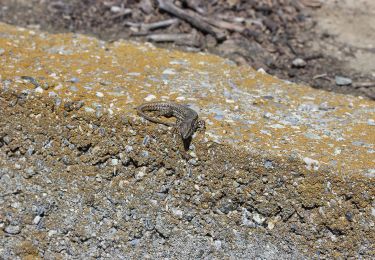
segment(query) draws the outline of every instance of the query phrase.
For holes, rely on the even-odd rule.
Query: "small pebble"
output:
[[[142,143],[143,146],[147,146],[147,144],[148,144],[150,139],[149,135],[146,135],[143,140]]]
[[[153,100],[157,97],[151,94],[149,95],[143,99],[148,102]]]
[[[266,169],[270,169],[274,168],[272,161],[268,160],[266,160],[264,164],[264,166]]]
[[[123,9],[121,7],[117,6],[111,6],[110,11],[114,13],[117,13],[121,11]]]
[[[4,230],[6,233],[11,234],[13,235],[18,234],[20,233],[21,229],[19,226],[18,226],[11,225],[7,226]]]
[[[41,216],[37,215],[33,220],[33,222],[31,222],[35,225],[38,225],[42,218]]]
[[[79,89],[75,86],[70,86],[70,90],[74,92],[77,92],[78,90]]]
[[[42,87],[37,87],[35,90],[35,92],[42,94],[44,91]]]
[[[94,109],[89,107],[86,107],[84,108],[86,112],[90,113],[94,113],[96,111]]]
[[[303,135],[307,138],[314,140],[319,140],[322,138],[318,135],[313,133],[306,133]]]
[[[135,246],[134,247],[138,245],[140,241],[140,239],[134,239],[129,242],[131,246]]]
[[[48,236],[52,236],[58,233],[56,230],[52,230],[48,231]]]
[[[3,141],[6,142],[4,143],[8,145],[11,141],[11,138],[7,135],[3,137]]]
[[[168,69],[164,70],[162,74],[167,75],[175,75],[176,73],[177,72],[173,69]]]
[[[280,124],[274,124],[269,126],[272,128],[277,129],[282,129],[286,127]]]
[[[112,159],[111,162],[112,166],[114,166],[118,165],[118,159]]]
[[[304,163],[305,161],[306,167],[309,170],[318,170],[319,168],[319,161],[306,157],[304,158],[303,159]]]
[[[264,99],[268,100],[272,100],[275,98],[271,95],[266,95],[261,97]]]
[[[189,164],[196,166],[198,163],[196,159],[191,159],[187,162],[189,162]]]
[[[370,118],[367,122],[368,125],[371,126],[375,126],[375,120],[371,119]]]
[[[222,248],[222,242],[220,240],[216,240],[214,241],[215,247],[217,250],[221,250]]]
[[[29,156],[33,155],[34,151],[34,147],[32,146],[30,146],[27,151],[26,154]]]
[[[142,157],[146,158],[149,157],[149,152],[144,150],[144,151],[141,152]]]
[[[347,86],[352,84],[352,80],[351,79],[346,77],[336,76],[335,79],[336,85],[341,86]]]
[[[352,222],[353,220],[353,214],[352,213],[348,211],[348,212],[345,213],[345,216],[348,221]]]
[[[11,204],[11,207],[16,209],[20,208],[21,204],[22,203],[16,202],[15,202]]]
[[[96,92],[96,96],[99,97],[104,97],[104,94],[101,92]]]
[[[173,208],[172,207],[172,211],[173,215],[174,215],[179,218],[182,218],[183,214],[183,211],[179,209]]]
[[[0,48],[0,56],[5,53],[5,50],[2,48]]]
[[[268,226],[269,231],[270,230],[274,229],[275,225],[273,222],[269,222],[267,228]]]
[[[306,62],[306,61],[301,58],[297,58],[292,61],[292,66],[296,68],[301,68],[305,67],[307,63]]]
[[[146,167],[142,167],[142,169],[135,175],[135,179],[137,180],[141,180],[146,174]]]
[[[266,119],[271,119],[273,116],[273,114],[269,112],[267,112],[262,116]]]
[[[55,92],[51,91],[48,93],[49,98],[50,97],[57,97],[57,94]]]
[[[180,96],[175,99],[179,101],[184,101],[186,98],[182,96]]]
[[[75,77],[74,77],[70,79],[69,78],[69,82],[74,83],[78,83],[79,81],[79,79]]]
[[[60,98],[56,98],[55,100],[55,104],[57,107],[61,105],[62,101]]]
[[[127,75],[132,76],[140,76],[141,74],[142,73],[134,72],[129,72],[131,73],[127,73]]]
[[[151,219],[146,219],[144,225],[146,229],[146,230],[150,231],[154,229],[155,228],[154,224]]]
[[[133,149],[133,147],[128,145],[125,146],[125,151],[128,153],[132,151]]]
[[[260,225],[264,223],[265,220],[266,219],[257,213],[254,213],[252,219],[253,217],[253,219],[256,223]]]
[[[262,68],[260,68],[256,71],[262,74],[266,74],[266,71]]]

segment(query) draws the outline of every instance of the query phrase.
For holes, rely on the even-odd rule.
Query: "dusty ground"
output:
[[[330,0],[325,2],[322,8],[314,13],[318,23],[317,29],[321,32],[326,32],[335,37],[330,40],[320,42],[321,45],[325,46],[324,51],[328,54],[332,53],[341,60],[345,61],[344,66],[347,69],[369,74],[375,76],[375,1],[367,0],[344,0],[338,1]],[[345,51],[352,50],[353,54],[350,55]]]
[[[300,259],[346,257],[369,259],[374,255],[373,240],[373,223],[363,209],[371,207],[373,192],[364,179],[345,180],[322,170],[312,173],[292,157],[286,162],[277,157],[271,157],[237,150],[232,147],[199,140],[194,145],[199,161],[188,163],[181,159],[171,134],[168,129],[151,125],[147,129],[140,120],[89,116],[82,111],[71,111],[66,105],[64,110],[58,109],[53,101],[27,95],[16,95],[6,91],[1,93],[0,137],[0,256],[5,259],[17,259],[41,257],[51,259],[114,258],[124,256],[133,258],[212,259]]]
[[[0,10],[0,21],[26,26],[36,27],[51,31],[73,31],[92,34],[107,40],[123,38],[145,41],[151,40],[150,35],[164,33],[185,33],[189,39],[162,45],[166,47],[179,45],[190,50],[205,50],[230,58],[240,64],[249,64],[257,69],[262,68],[271,74],[292,81],[327,90],[375,98],[374,45],[374,2],[370,0],[322,1],[311,0],[299,1],[225,1],[208,1],[197,5],[196,1],[182,1],[181,7],[186,10],[190,9],[215,19],[218,17],[238,26],[245,26],[245,30],[240,32],[227,30],[227,40],[219,40],[192,27],[189,23],[180,20],[177,24],[144,33],[139,24],[146,24],[176,17],[158,9],[157,1],[146,0],[133,2],[119,0],[105,1],[90,0],[82,1],[0,0],[2,6]],[[341,76],[350,78],[351,83],[346,86],[338,86],[334,77]],[[296,58],[301,58],[307,63],[302,65],[292,65]],[[122,15],[118,10],[125,11]]]
[[[316,31],[320,34],[329,36],[314,42],[315,48],[323,50],[326,55],[335,57],[342,66],[341,75],[349,75],[349,77],[358,78],[358,82],[353,86],[373,98],[374,88],[373,84],[375,75],[375,1],[369,0],[327,0],[321,8],[312,13],[317,22]],[[366,76],[372,84],[366,84]]]

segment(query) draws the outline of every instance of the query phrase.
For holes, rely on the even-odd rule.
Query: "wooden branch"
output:
[[[169,20],[165,20],[147,24],[143,23],[139,23],[125,22],[124,25],[127,26],[140,29],[143,33],[147,33],[148,31],[157,29],[167,27],[174,24],[178,23],[180,21],[177,19],[167,19]]]
[[[167,19],[169,20],[165,20],[157,22],[146,24],[141,24],[141,29],[146,31],[153,30],[170,26],[171,25],[178,23],[178,19]]]
[[[235,31],[241,33],[245,30],[245,27],[234,23],[230,23],[222,20],[218,20],[207,18],[203,18],[206,22],[216,27],[229,30],[230,31]]]
[[[125,16],[132,13],[132,9],[127,9],[129,8],[124,9],[124,8],[122,9],[117,13],[111,16],[110,19],[115,19],[120,17]]]
[[[201,43],[198,38],[196,34],[192,33],[188,34],[156,34],[148,35],[146,38],[147,40],[155,42],[173,42],[179,45],[185,45],[189,46],[200,47]]]
[[[218,40],[224,40],[226,37],[226,32],[217,28],[214,27],[206,21],[205,20],[202,16],[194,12],[189,10],[185,10],[181,9],[173,4],[170,0],[158,0],[159,8],[181,19],[186,21],[192,25],[193,26],[204,32],[208,33],[212,35]]]
[[[366,88],[375,87],[375,81],[373,82],[357,82],[353,84],[354,88]]]

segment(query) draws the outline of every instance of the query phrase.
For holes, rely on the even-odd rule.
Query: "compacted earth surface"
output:
[[[257,69],[261,68],[280,78],[327,90],[375,98],[375,37],[374,19],[375,2],[370,0],[321,1],[317,0],[263,0],[259,1],[219,0],[204,1],[188,0],[174,1],[174,7],[170,7],[170,1],[162,0],[146,0],[138,1],[111,0],[107,1],[91,0],[52,0],[48,1],[38,0],[0,0],[0,21],[12,24],[44,29],[53,32],[64,32],[69,31],[95,35],[105,40],[128,39],[155,42],[167,48],[176,47],[191,51],[207,51],[230,58],[240,64],[248,64]]]
[[[290,223],[298,233],[305,233],[304,228],[294,213],[294,205],[300,207],[300,202],[286,202],[282,215],[274,201],[274,210],[268,211],[268,203],[261,202],[262,192],[284,192],[284,185],[279,186],[278,182],[291,182],[278,175],[262,173],[263,162],[248,161],[248,155],[237,152],[234,158],[228,158],[228,148],[206,143],[196,147],[200,161],[191,165],[181,160],[175,150],[169,148],[176,146],[167,131],[146,131],[139,122],[117,119],[108,121],[82,117],[73,110],[65,115],[58,113],[43,113],[47,109],[52,109],[53,104],[35,99],[27,104],[17,105],[8,109],[2,106],[0,161],[0,256],[4,259],[32,259],[40,257],[47,259],[86,259],[90,258],[127,259],[221,259],[225,258],[244,259],[303,259],[310,254],[305,246],[304,254],[288,236],[286,231],[269,232],[281,218]],[[249,208],[252,200],[244,196],[250,191],[260,200],[261,215]],[[264,191],[263,185],[266,180],[275,188]],[[266,228],[266,220],[261,214],[269,214],[270,228]],[[236,156],[244,159],[237,165],[232,164]],[[30,115],[38,111],[43,114],[37,119]],[[141,140],[141,136],[148,136],[149,141]],[[206,156],[198,151],[209,152]],[[50,125],[49,130],[44,129],[46,125]],[[73,120],[70,113],[76,114]],[[162,138],[154,139],[156,134]],[[254,177],[261,174],[262,178]]]
[[[173,1],[124,1],[0,0],[0,21],[26,27],[31,30],[0,24],[0,146],[0,259],[87,259],[91,258],[202,259],[319,259],[346,258],[372,259],[375,254],[375,212],[374,161],[370,158],[374,151],[374,122],[372,101],[365,98],[324,92],[278,80],[263,73],[262,69],[283,79],[305,83],[321,89],[374,98],[373,30],[371,1],[315,1],[311,0],[297,1]],[[183,101],[193,106],[207,123],[207,132],[195,134],[189,153],[192,158],[187,161],[180,154],[178,139],[171,129],[146,122],[135,115],[134,105],[157,98]],[[230,58],[233,62],[202,53],[180,53],[146,44],[115,41],[122,38],[140,41],[151,41],[165,48],[175,47],[192,52],[207,51]],[[102,40],[75,34],[52,35],[44,32],[77,32],[94,35]],[[234,64],[255,66],[258,72]]]

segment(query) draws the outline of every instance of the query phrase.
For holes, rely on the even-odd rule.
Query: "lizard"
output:
[[[196,130],[201,129],[205,129],[205,123],[203,120],[199,120],[197,112],[187,106],[172,102],[161,102],[151,102],[145,103],[137,107],[137,111],[140,116],[154,123],[163,124],[167,126],[171,126],[177,128],[183,140],[189,139],[193,135]],[[148,116],[144,113],[148,111],[156,111],[160,116],[171,117],[176,117],[176,123],[165,122],[156,118]]]
[[[137,111],[138,115],[154,123],[162,124],[168,126],[174,127],[176,131],[178,131],[182,138],[185,150],[188,150],[192,137],[195,131],[199,129],[205,130],[205,121],[199,119],[197,112],[185,105],[180,104],[172,102],[167,102],[160,101],[156,102],[151,102],[145,103],[137,107]],[[175,124],[168,122],[163,121],[157,118],[146,115],[146,114],[146,112],[150,111],[157,112],[158,116],[171,117],[176,117],[176,122]]]

